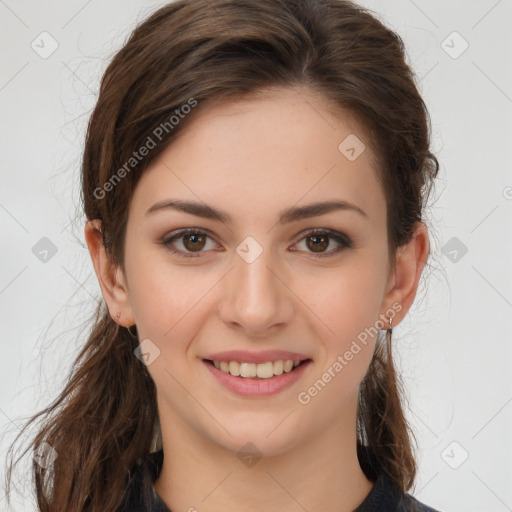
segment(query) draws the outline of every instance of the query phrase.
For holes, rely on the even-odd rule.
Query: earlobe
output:
[[[135,323],[125,279],[121,268],[113,263],[111,258],[104,246],[102,238],[101,222],[98,218],[87,222],[84,231],[85,237],[95,272],[97,278],[104,298],[112,318],[119,324],[123,326],[129,326]]]
[[[399,304],[401,308],[394,307],[393,309],[397,311],[393,319],[393,327],[402,321],[410,308],[415,298],[420,278],[429,254],[429,244],[428,231],[424,222],[418,222],[415,226],[414,234],[408,243],[398,248],[397,252],[396,263],[393,271],[394,285],[388,292],[385,298],[384,304],[388,310],[394,305]]]

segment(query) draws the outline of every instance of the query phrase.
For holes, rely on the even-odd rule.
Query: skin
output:
[[[356,422],[357,390],[371,360],[376,339],[369,336],[367,344],[306,406],[298,402],[297,394],[310,388],[363,331],[393,311],[393,327],[400,323],[412,304],[429,249],[426,226],[418,222],[412,241],[398,249],[396,265],[392,268],[387,256],[386,201],[369,144],[355,161],[350,161],[337,148],[350,133],[365,141],[366,134],[349,114],[335,116],[320,96],[306,89],[274,89],[263,95],[206,107],[150,166],[137,185],[130,205],[126,239],[125,274],[111,263],[103,247],[97,220],[86,223],[85,235],[98,280],[113,320],[126,327],[136,323],[140,340],[150,339],[161,352],[146,368],[155,382],[165,460],[154,488],[171,510],[303,511],[352,511],[365,499],[373,485],[362,472],[356,456]],[[298,351],[314,360],[293,387],[267,398],[238,397],[219,385],[201,361],[209,353],[233,349],[256,351],[279,349]],[[277,220],[280,210],[326,200],[344,200],[359,206],[367,215],[343,209],[281,226]],[[145,215],[146,210],[156,202],[170,198],[201,202],[226,211],[234,218],[231,224],[168,209]],[[168,235],[186,227],[210,231],[210,237],[196,250],[197,258],[179,257],[159,242]],[[329,246],[318,249],[303,232],[311,228],[333,229],[351,238],[353,246],[334,253],[339,244],[329,237]],[[237,254],[236,247],[250,235],[264,251],[250,264]],[[246,467],[236,453],[250,441],[262,455],[255,465]],[[175,248],[194,253],[194,245],[182,237],[174,241]]]

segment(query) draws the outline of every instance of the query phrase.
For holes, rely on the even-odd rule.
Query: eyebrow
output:
[[[346,201],[333,201],[335,200],[313,203],[305,206],[297,207],[293,207],[280,211],[278,217],[279,224],[285,224],[329,213],[335,211],[353,211],[368,219],[368,215],[358,206]],[[148,209],[144,215],[147,216],[156,212],[170,209],[180,211],[200,217],[219,221],[226,224],[232,224],[233,218],[226,212],[200,202],[169,199],[157,202]]]

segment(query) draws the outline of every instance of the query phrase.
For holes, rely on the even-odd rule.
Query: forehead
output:
[[[194,117],[150,166],[139,180],[131,205],[138,211],[145,211],[156,202],[171,198],[199,201],[226,210],[233,209],[237,214],[252,216],[274,215],[285,206],[324,200],[346,200],[357,204],[369,214],[381,215],[385,202],[375,166],[374,156],[368,144],[367,135],[351,114],[334,111],[333,107],[317,94],[305,89],[276,89],[264,94],[197,107]]]

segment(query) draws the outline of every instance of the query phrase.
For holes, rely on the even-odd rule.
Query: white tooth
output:
[[[262,378],[271,378],[275,375],[280,375],[284,372],[289,372],[300,364],[300,360],[279,360],[274,362],[268,362],[256,364],[252,363],[233,361],[225,362],[227,361],[213,361],[214,366],[224,372],[236,376],[251,378],[257,377]]]
[[[286,360],[284,363],[284,372],[289,372],[292,370],[293,366],[293,360]]]
[[[230,361],[229,364],[229,373],[234,376],[240,376],[240,363],[236,361]]]
[[[241,362],[240,367],[240,375],[243,377],[247,377],[251,378],[256,377],[256,364],[252,363]]]
[[[261,363],[256,365],[256,372],[258,377],[263,378],[269,378],[273,377],[274,373],[273,368],[273,363],[271,362],[264,362],[266,363]]]
[[[274,373],[276,375],[281,375],[283,372],[284,361],[280,360],[279,361],[275,361],[273,365]]]

